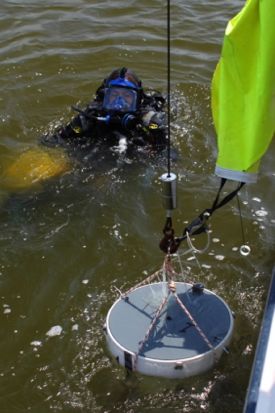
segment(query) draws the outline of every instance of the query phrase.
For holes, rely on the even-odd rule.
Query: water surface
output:
[[[274,263],[275,236],[274,195],[274,160],[275,148],[273,144],[264,158],[258,183],[244,188],[240,196],[245,239],[253,251],[248,257],[241,256],[237,250],[243,241],[238,207],[236,201],[215,213],[211,221],[212,241],[208,252],[198,257],[201,269],[193,259],[183,262],[192,280],[199,280],[224,298],[236,314],[236,325],[230,351],[211,372],[185,381],[172,381],[135,375],[129,376],[111,360],[106,348],[102,328],[108,310],[116,297],[113,287],[128,288],[161,266],[164,257],[158,247],[165,216],[161,203],[158,177],[165,171],[166,159],[155,159],[144,153],[129,160],[108,148],[101,149],[96,156],[89,154],[77,158],[71,171],[38,187],[19,192],[6,188],[1,190],[0,231],[0,286],[1,290],[0,333],[0,409],[2,413],[25,412],[43,413],[54,412],[181,412],[238,413],[242,410],[272,267]],[[1,4],[0,27],[1,80],[0,113],[0,157],[2,170],[24,150],[37,147],[40,135],[72,117],[71,104],[84,105],[90,100],[101,81],[114,67],[129,66],[142,78],[145,87],[153,87],[166,94],[166,3],[158,0],[101,1],[75,0],[45,2],[5,0]],[[210,85],[212,75],[220,54],[226,21],[239,11],[243,3],[239,0],[228,2],[221,1],[195,2],[177,0],[171,3],[171,19],[172,137],[178,156],[172,168],[179,176],[178,190],[179,206],[174,215],[174,227],[179,235],[187,223],[211,203],[219,184],[213,173],[216,155],[216,144],[210,109]],[[56,325],[62,326],[62,334],[52,338],[45,334]],[[205,243],[202,239],[197,241],[199,247]]]

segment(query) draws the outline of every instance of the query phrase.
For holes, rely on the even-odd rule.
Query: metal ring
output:
[[[210,243],[210,235],[209,231],[206,231],[207,237],[207,242],[206,246],[202,249],[200,250],[195,247],[192,242],[188,231],[186,231],[186,233],[187,243],[191,251],[196,253],[200,253],[200,254],[204,253],[208,250]]]
[[[240,254],[244,256],[248,256],[250,254],[251,250],[251,248],[247,245],[242,245],[240,248]]]

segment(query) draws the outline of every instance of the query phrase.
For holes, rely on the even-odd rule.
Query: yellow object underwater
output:
[[[214,74],[212,84],[212,112],[218,140],[218,156],[216,168],[216,175],[226,178],[246,182],[255,182],[260,161],[271,141],[275,130],[275,7],[274,0],[247,0],[242,10],[228,23],[225,34],[221,57]]]
[[[22,153],[11,165],[10,164],[4,172],[1,180],[5,188],[11,190],[27,189],[43,182],[44,181],[62,174],[71,169],[71,163],[67,154],[60,148],[34,148]]]

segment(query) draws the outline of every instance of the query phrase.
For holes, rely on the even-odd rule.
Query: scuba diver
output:
[[[120,153],[131,155],[143,147],[149,155],[159,153],[166,147],[167,134],[166,129],[165,98],[158,92],[150,90],[146,93],[139,78],[130,70],[124,67],[114,71],[105,79],[97,90],[94,98],[84,110],[73,107],[78,113],[69,123],[56,129],[53,133],[47,133],[41,137],[39,146],[25,150],[4,168],[1,178],[2,186],[10,191],[23,190],[41,183],[49,179],[65,173],[73,169],[75,160],[89,167],[90,161],[95,166],[100,160],[113,154],[105,151],[105,147],[117,148]],[[98,152],[99,146],[104,154],[102,158]]]
[[[120,138],[127,138],[127,145],[145,146],[149,144],[152,149],[161,150],[166,146],[166,135],[165,114],[164,110],[165,100],[163,96],[158,92],[152,91],[145,93],[141,81],[132,71],[125,67],[115,70],[105,79],[97,90],[95,98],[82,110],[76,107],[71,107],[79,113],[64,127],[62,127],[52,135],[47,135],[42,137],[42,142],[48,146],[70,145],[83,147],[88,146],[96,140],[100,140],[112,146],[119,143]]]

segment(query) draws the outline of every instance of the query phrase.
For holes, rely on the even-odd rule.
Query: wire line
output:
[[[171,70],[170,65],[170,15],[170,0],[167,0],[167,131],[168,135],[167,150],[167,167],[168,177],[170,177],[171,167],[171,142],[170,123],[170,114],[171,110],[170,95],[170,74]]]

